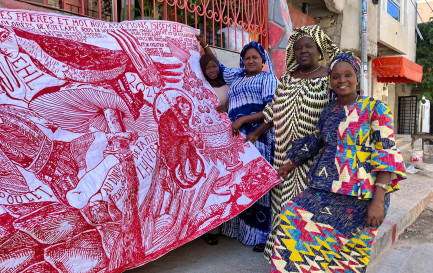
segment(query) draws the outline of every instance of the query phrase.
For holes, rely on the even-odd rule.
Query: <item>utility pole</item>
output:
[[[361,76],[360,83],[361,91],[361,95],[367,96],[371,95],[370,94],[368,86],[368,62],[367,49],[368,45],[367,32],[367,0],[362,0],[362,4],[361,35]]]

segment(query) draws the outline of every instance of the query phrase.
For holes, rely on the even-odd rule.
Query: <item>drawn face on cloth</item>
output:
[[[183,97],[178,97],[177,99],[176,97],[177,107],[179,112],[182,116],[182,118],[187,119],[188,119],[191,117],[192,113],[192,109],[191,105],[189,101]]]
[[[2,26],[0,26],[0,53],[8,57],[14,58],[14,59],[18,57],[19,51],[18,43],[16,39],[16,37],[12,30],[9,29]]]

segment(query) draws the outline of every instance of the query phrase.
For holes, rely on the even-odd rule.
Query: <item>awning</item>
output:
[[[372,75],[377,77],[377,82],[390,83],[402,83],[417,82],[421,82],[423,73],[422,66],[419,65],[401,56],[395,57],[380,57],[373,59],[372,64]]]

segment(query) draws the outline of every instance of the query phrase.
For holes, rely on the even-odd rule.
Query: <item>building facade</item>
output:
[[[409,82],[420,82],[422,74],[422,68],[414,63],[415,61],[417,34],[416,30],[417,22],[417,15],[416,2],[409,0],[366,0],[367,6],[367,37],[368,43],[367,47],[368,61],[368,94],[387,103],[394,114],[397,132],[403,134],[411,134],[416,132],[417,100],[416,95],[412,94]],[[341,49],[354,51],[357,55],[361,57],[361,43],[362,1],[358,0],[316,0],[306,1],[288,0],[289,4],[313,17],[316,21]]]
[[[83,0],[0,0],[0,5],[7,8],[31,9],[38,11],[49,11],[89,17],[110,21],[116,21],[140,19],[162,19],[182,22],[200,29],[206,36],[210,45],[214,47],[218,58],[227,66],[237,66],[239,62],[238,54],[243,45],[251,40],[258,40],[268,48],[278,77],[283,74],[285,67],[285,47],[292,29],[300,26],[319,24],[341,49],[354,51],[359,57],[361,52],[361,27],[362,1],[357,0],[222,0],[213,2],[204,8],[201,1],[133,0],[127,1]],[[412,94],[411,87],[405,83],[419,81],[419,68],[414,64],[415,58],[417,34],[416,30],[417,20],[426,20],[417,15],[417,2],[410,0],[366,0],[368,9],[367,18],[368,88],[366,93],[387,103],[395,116],[397,132],[405,134],[415,133],[416,129],[417,104],[416,95]],[[418,1],[423,10],[428,11],[429,1]],[[388,68],[390,61],[395,70]]]

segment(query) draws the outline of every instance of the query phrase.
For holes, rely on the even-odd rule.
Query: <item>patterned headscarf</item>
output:
[[[353,68],[355,72],[357,78],[357,82],[361,81],[360,80],[361,66],[361,62],[360,60],[353,52],[349,51],[342,51],[333,58],[329,65],[328,72],[328,79],[330,83],[330,76],[333,69],[336,64],[343,61],[349,63]]]
[[[360,60],[353,52],[349,51],[342,51],[333,58],[329,65],[328,70],[329,95],[332,101],[333,100],[337,98],[337,96],[334,90],[333,91],[330,84],[331,80],[331,74],[333,69],[336,64],[343,61],[348,63],[351,65],[355,72],[357,79],[358,84],[360,80],[361,68],[361,62]]]
[[[303,37],[308,37],[312,39],[316,44],[322,56],[328,56],[329,59],[332,59],[339,51],[338,47],[334,44],[330,38],[322,31],[318,25],[313,25],[311,26],[306,26],[295,29],[292,33],[288,42],[286,49],[286,73],[291,73],[295,71],[299,66],[296,60],[295,55],[295,50],[294,48],[296,41]]]
[[[250,42],[244,46],[240,54],[240,66],[241,68],[245,68],[244,62],[243,59],[246,52],[246,51],[252,47],[256,49],[258,51],[262,58],[262,63],[267,65],[268,69],[270,73],[274,73],[272,63],[264,47],[259,43],[255,41],[252,41]]]

